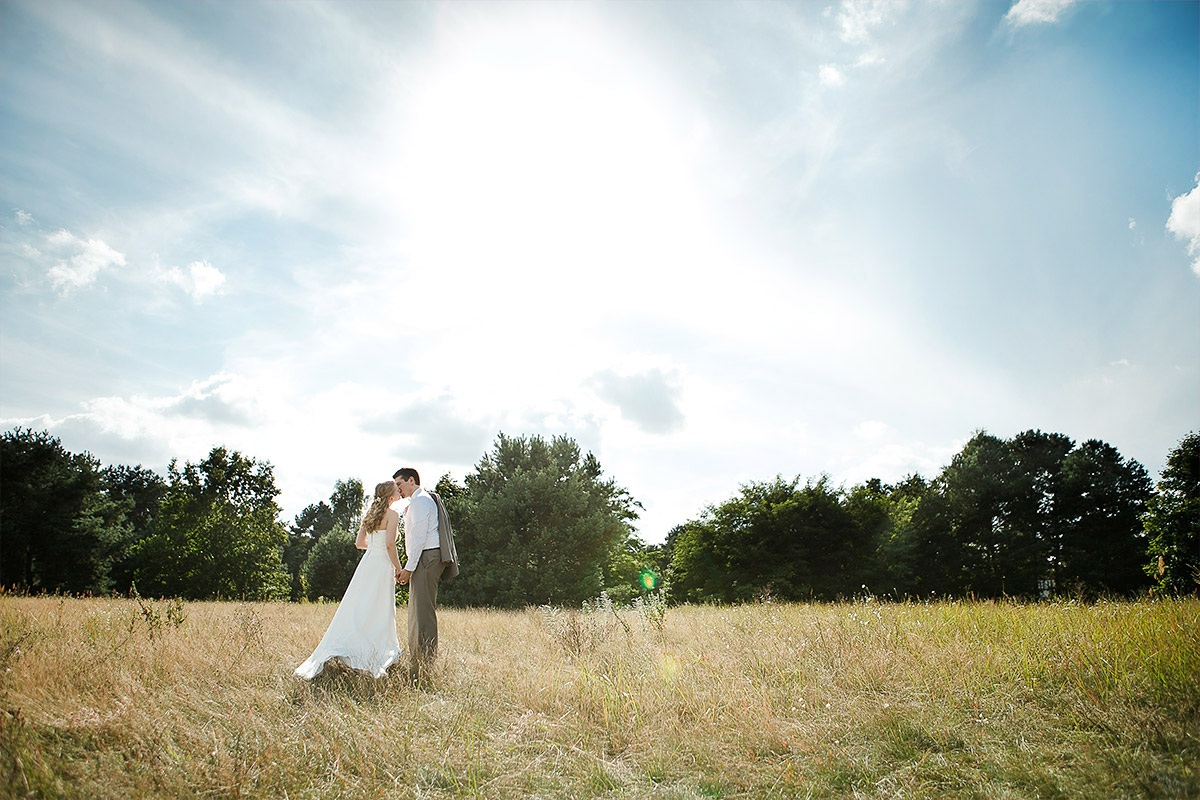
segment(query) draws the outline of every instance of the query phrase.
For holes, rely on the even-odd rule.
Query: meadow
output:
[[[0,796],[7,798],[974,798],[1200,798],[1200,601],[997,603],[883,603],[868,599],[843,604],[665,608],[653,603],[621,609],[599,601],[581,610],[441,610],[441,657],[428,683],[414,687],[400,668],[379,681],[339,670],[302,683],[291,671],[310,654],[335,610],[331,604],[142,601],[0,595]]]

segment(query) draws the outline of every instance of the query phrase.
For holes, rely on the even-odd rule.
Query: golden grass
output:
[[[664,620],[629,609],[575,612],[441,610],[442,652],[430,684],[416,689],[398,669],[382,681],[340,672],[302,683],[291,674],[319,640],[335,606],[306,604],[167,603],[3,596],[0,607],[0,797],[166,797],[303,798],[781,798],[814,797],[979,798],[1200,797],[1200,601],[1024,605],[991,603],[783,605],[670,608]]]

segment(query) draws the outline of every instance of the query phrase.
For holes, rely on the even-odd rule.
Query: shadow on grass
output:
[[[315,701],[345,701],[360,702],[392,700],[417,693],[436,693],[441,683],[438,669],[425,669],[418,671],[410,668],[406,659],[392,665],[383,677],[376,678],[367,673],[352,669],[335,659],[327,663],[323,671],[311,680],[296,678],[289,694],[289,701],[293,706]]]

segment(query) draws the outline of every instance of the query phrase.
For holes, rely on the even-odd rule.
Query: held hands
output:
[[[396,580],[401,585],[407,585],[412,574],[412,572],[406,569],[402,568],[396,572]]]

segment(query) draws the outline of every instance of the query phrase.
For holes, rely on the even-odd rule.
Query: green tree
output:
[[[852,593],[866,592],[871,593],[888,591],[887,572],[882,561],[878,557],[885,542],[894,538],[893,504],[890,495],[890,488],[879,479],[873,478],[845,492],[841,498],[842,504],[852,523],[851,535],[861,551],[854,556],[852,573],[846,577],[859,582],[858,586],[850,587]]]
[[[363,554],[354,545],[357,529],[352,533],[340,526],[336,526],[315,541],[301,569],[308,596],[313,599],[341,600]]]
[[[333,509],[323,501],[305,507],[297,516],[291,528],[293,532],[311,539],[316,540],[334,527]]]
[[[668,536],[669,564],[667,571],[667,595],[674,603],[697,602],[735,602],[729,581],[731,549],[724,531],[715,524],[716,508],[710,507],[696,520],[690,520],[673,528]]]
[[[967,569],[968,558],[965,546],[957,534],[962,512],[951,497],[943,473],[933,480],[927,492],[912,511],[911,529],[903,546],[910,561],[914,566],[909,589],[915,597],[948,596],[961,595],[970,590],[970,579]]]
[[[717,507],[713,521],[721,535],[723,560],[727,566],[725,577],[729,587],[723,600],[746,602],[761,596],[771,596],[785,601],[813,596],[813,578],[816,572],[812,563],[814,552],[805,539],[809,527],[797,491],[797,480],[787,481],[778,476],[772,481],[745,484],[739,496]]]
[[[1068,437],[1028,430],[1006,441],[979,430],[935,480],[913,517],[918,559],[926,565],[925,574],[917,582],[924,590],[939,594],[973,593],[984,597],[1013,596],[1036,597],[1051,573],[1058,528],[1056,509],[1059,502],[1062,461],[1073,445]]]
[[[294,601],[306,597],[340,597],[345,587],[334,595],[325,590],[329,587],[323,584],[321,590],[317,590],[308,585],[304,566],[316,543],[335,529],[357,533],[366,501],[361,481],[356,478],[336,481],[328,504],[323,501],[308,506],[298,514],[288,533],[288,539],[283,551],[283,560],[290,577],[290,596]],[[322,564],[329,557],[330,552],[321,554]],[[325,566],[318,571],[325,575]],[[355,548],[354,556],[361,555]]]
[[[154,532],[135,547],[137,587],[143,594],[201,599],[232,597],[268,599],[287,595],[288,581],[281,556],[288,532],[276,519],[279,509],[274,499],[278,494],[271,465],[216,446],[200,464],[187,463],[181,471],[173,460],[169,468],[168,485]]]
[[[1155,591],[1159,593],[1195,593],[1200,587],[1200,433],[1191,432],[1182,439],[1169,455],[1155,492],[1148,500],[1148,509],[1142,520],[1147,537],[1149,561],[1144,570],[1155,583]]]
[[[671,555],[669,574],[670,597],[676,602],[746,602],[766,594],[782,600],[831,599],[858,593],[870,573],[871,552],[885,514],[863,497],[856,498],[851,508],[841,491],[830,488],[827,477],[798,486],[798,479],[788,481],[778,476],[772,481],[745,484],[736,497],[706,510],[702,517],[673,530],[668,543]]]
[[[283,549],[282,559],[289,576],[289,595],[293,601],[308,597],[314,598],[321,595],[311,593],[305,577],[303,566],[310,556],[316,542],[334,527],[332,508],[322,501],[306,507],[297,515],[294,522],[289,528],[287,541]]]
[[[464,562],[464,554],[469,552],[473,545],[474,538],[470,530],[474,504],[472,496],[465,484],[456,483],[448,472],[436,482],[434,490],[442,499],[452,524],[460,561],[460,570],[472,569],[477,562],[475,553],[471,551]],[[486,605],[491,604],[486,598],[486,594],[475,587],[473,577],[469,580],[456,579],[444,582],[439,587],[439,603],[447,605]],[[398,546],[400,560],[403,565],[407,557],[404,549],[403,528],[401,524]]]
[[[310,556],[316,541],[310,536],[289,529],[287,536],[287,540],[283,547],[282,558],[284,569],[288,572],[289,596],[291,600],[298,601],[310,596],[309,587],[304,576],[303,567],[306,561]]]
[[[577,605],[603,589],[603,568],[629,539],[638,504],[614,480],[604,478],[599,461],[590,453],[584,455],[570,437],[509,437],[500,433],[491,452],[484,455],[459,492],[451,480],[439,482],[440,493],[452,519],[463,578],[446,582],[441,588],[443,603],[519,607],[534,604]]]
[[[333,526],[357,534],[368,498],[361,480],[354,478],[343,480],[337,480],[330,498],[330,508]]]
[[[107,496],[98,460],[86,453],[74,455],[63,448],[59,439],[44,431],[13,429],[0,438],[0,552],[0,584],[35,591],[61,591],[73,593],[104,593],[111,588],[110,572],[114,559],[124,550],[131,531],[125,519],[125,505]]]
[[[938,484],[947,503],[954,534],[962,549],[965,569],[970,576],[970,589],[979,595],[995,597],[1012,591],[1010,583],[1013,564],[1007,547],[1012,541],[1005,526],[1005,509],[1011,497],[1009,482],[1012,470],[1008,449],[1002,440],[982,431],[975,434],[942,472]]]
[[[809,599],[832,600],[860,593],[871,572],[873,544],[881,523],[881,514],[866,499],[858,498],[852,505],[843,490],[832,488],[826,475],[794,491],[792,497],[770,514],[770,530],[776,537],[748,553],[742,550],[743,556],[750,555],[749,565],[760,561],[778,576],[766,582],[773,593],[782,599],[793,600]],[[792,560],[806,569],[787,572],[772,559],[776,553],[792,553]]]
[[[886,497],[886,520],[882,520],[875,540],[875,549],[870,577],[867,584],[872,590],[898,598],[920,593],[915,580],[923,568],[917,553],[918,540],[914,520],[921,502],[928,492],[929,485],[921,475],[913,473],[894,486],[883,486],[880,491],[876,491],[871,480],[864,486],[870,493],[867,498],[878,504],[881,495]]]
[[[1063,484],[1065,459],[1073,452],[1074,444],[1070,437],[1030,429],[1004,442],[1009,458],[1005,495],[1001,503],[1002,513],[1001,524],[1005,571],[1003,591],[1008,594],[1034,598],[1049,588],[1056,555],[1062,553],[1061,543],[1065,530],[1064,507],[1066,490]]]
[[[1144,467],[1136,461],[1123,459],[1114,447],[1096,440],[1088,440],[1063,458],[1055,513],[1059,544],[1055,580],[1057,590],[1126,594],[1145,589],[1148,584],[1143,569],[1148,540],[1140,522],[1153,487]]]
[[[1137,522],[1149,484],[1138,462],[1123,460],[1115,448],[1094,439],[1078,447],[1066,436],[1029,430],[1005,441],[980,430],[933,482],[912,517],[913,552],[922,568],[914,580],[920,593],[1035,596],[1051,589],[1124,592],[1136,587],[1137,579],[1131,568],[1142,546]]]
[[[112,589],[123,594],[129,593],[135,576],[136,562],[134,555],[137,544],[152,535],[168,486],[159,475],[151,469],[135,466],[116,465],[107,467],[101,472],[106,495],[124,509],[125,518],[129,525],[129,536],[115,553],[110,573]]]

